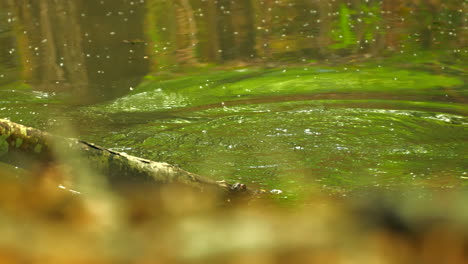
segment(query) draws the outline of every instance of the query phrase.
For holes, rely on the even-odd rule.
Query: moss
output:
[[[16,148],[20,148],[21,147],[23,143],[23,139],[21,138],[16,138],[15,145]]]
[[[8,153],[8,149],[9,149],[7,138],[10,136],[8,135],[6,135],[0,134],[0,157]]]
[[[21,135],[26,136],[24,137],[28,137],[27,127],[22,126],[21,125],[20,130]]]
[[[36,146],[34,148],[34,152],[37,153],[41,153],[43,146],[42,144],[36,144]]]

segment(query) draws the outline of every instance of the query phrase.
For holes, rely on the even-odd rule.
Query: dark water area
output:
[[[6,45],[1,48],[6,52],[1,58],[7,68],[7,73],[3,78],[10,81],[23,82],[35,90],[50,93],[60,93],[69,102],[77,104],[85,104],[117,97],[125,94],[130,87],[136,87],[142,78],[149,70],[149,63],[145,56],[145,46],[141,44],[136,45],[128,42],[137,39],[142,39],[144,34],[143,27],[144,7],[141,3],[130,5],[130,1],[103,1],[99,2],[83,1],[26,1],[19,3],[12,1],[3,4],[3,41]]]
[[[120,151],[150,159],[172,163],[190,171],[219,179],[240,181],[267,189],[282,189],[284,197],[295,197],[315,191],[345,194],[350,191],[377,187],[387,189],[412,188],[435,188],[452,189],[467,185],[467,113],[467,4],[461,1],[369,0],[335,1],[277,0],[176,0],[24,1],[2,0],[0,4],[0,117],[34,127],[72,135]]]

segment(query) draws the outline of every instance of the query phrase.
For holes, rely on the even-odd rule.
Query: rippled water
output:
[[[363,79],[358,75],[317,68],[303,73],[304,69],[287,68],[288,75],[281,69],[276,71],[253,69],[229,71],[172,80],[148,80],[129,95],[103,104],[78,107],[61,103],[60,96],[50,93],[15,90],[4,90],[0,108],[4,116],[13,120],[41,128],[58,128],[67,124],[83,124],[75,127],[81,138],[107,147],[134,155],[178,165],[187,170],[221,180],[240,181],[259,188],[282,190],[281,197],[292,199],[315,192],[344,195],[374,188],[394,190],[435,188],[450,189],[465,186],[468,168],[466,145],[468,140],[466,106],[446,99],[448,90],[459,95],[466,91],[454,77],[416,72],[398,75],[401,80],[397,81],[373,71],[373,79],[369,77],[362,65]],[[434,101],[425,101],[429,95]],[[303,75],[297,77],[297,70]],[[52,120],[46,116],[56,116]],[[350,84],[342,88],[343,83]]]
[[[187,170],[215,178],[243,182],[261,188],[282,190],[282,197],[292,198],[318,191],[340,195],[371,188],[396,189],[457,188],[468,184],[467,141],[467,99],[463,12],[456,1],[402,4],[389,1],[353,1],[241,1],[191,1],[177,2],[157,0],[137,1],[60,1],[55,3],[31,1],[0,3],[0,43],[4,52],[0,52],[0,116],[27,125],[79,137],[110,148],[146,158],[176,164]],[[74,132],[64,132],[64,127]]]
[[[177,164],[191,171],[221,179],[237,180],[269,189],[282,189],[288,195],[320,190],[327,192],[346,192],[371,187],[380,187],[390,189],[406,187],[417,188],[453,188],[465,182],[462,178],[467,174],[466,151],[467,128],[468,121],[466,117],[449,114],[417,111],[336,107],[328,101],[297,101],[235,106],[186,113],[180,112],[178,117],[170,116],[147,123],[117,128],[118,132],[109,134],[101,142],[118,150],[157,160],[162,160]]]

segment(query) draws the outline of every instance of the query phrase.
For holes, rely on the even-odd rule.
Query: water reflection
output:
[[[454,53],[460,53],[464,41],[463,32],[463,10],[456,0],[444,1],[378,0],[328,1],[289,0],[276,1],[270,0],[253,1],[249,0],[232,1],[228,0],[202,0],[182,1],[148,0],[147,26],[151,29],[150,40],[154,45],[153,53],[158,55],[158,69],[168,69],[176,64],[230,61],[249,61],[253,59],[263,61],[308,61],[312,59],[333,59],[346,56],[356,56],[349,59],[358,59],[375,56],[407,53],[418,56],[417,51],[431,49],[447,49]]]
[[[188,170],[208,175],[263,183],[273,188],[282,183],[281,189],[309,187],[317,183],[327,187],[391,186],[394,182],[412,183],[415,177],[448,179],[458,183],[460,175],[466,175],[463,144],[466,137],[466,47],[466,7],[457,0],[338,0],[334,1],[316,0],[87,0],[5,0],[0,3],[0,116],[41,128],[49,128],[48,120],[56,121],[58,112],[80,124],[87,122],[93,125],[79,127],[80,137],[116,149],[125,149],[136,155],[181,165]],[[79,108],[64,106],[62,98],[78,104],[90,104],[121,97],[106,104]],[[310,184],[298,184],[302,180]]]
[[[55,1],[50,0],[38,1],[8,1],[3,6],[7,22],[4,26],[6,30],[13,33],[3,37],[3,41],[8,39],[12,45],[10,56],[2,56],[2,61],[18,59],[19,63],[10,66],[9,68],[21,67],[22,78],[36,90],[51,92],[60,92],[65,93],[66,97],[77,103],[84,103],[116,97],[123,94],[132,87],[136,87],[141,79],[148,71],[148,64],[145,58],[145,47],[143,43],[137,43],[133,40],[144,38],[143,26],[144,4],[128,1],[67,1],[63,0]]]
[[[424,52],[431,50],[461,61],[466,53],[466,40],[464,14],[460,1],[368,0],[339,1],[271,0],[254,1],[250,0],[132,0],[68,1],[64,0],[24,1],[7,0],[0,3],[0,55],[1,83],[24,80],[36,90],[68,92],[76,100],[85,102],[117,97],[136,87],[141,79],[150,69],[159,74],[212,64],[233,63],[239,65],[266,63],[271,66],[286,62],[310,63],[316,60],[333,61],[352,61],[384,56],[400,54],[418,58],[426,56]],[[438,63],[432,66],[437,69]]]

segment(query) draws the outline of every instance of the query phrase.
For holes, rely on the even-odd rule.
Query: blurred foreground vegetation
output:
[[[83,192],[74,191],[64,178],[64,173],[60,165],[40,166],[32,174],[6,165],[1,165],[0,177],[0,263],[257,263],[409,263],[468,263],[468,218],[466,207],[466,194],[456,191],[413,192],[409,199],[396,198],[391,193],[343,199],[331,196],[312,196],[304,203],[285,206],[272,197],[257,198],[247,201],[225,203],[209,193],[203,193],[175,185],[170,185],[117,192],[103,186]]]

